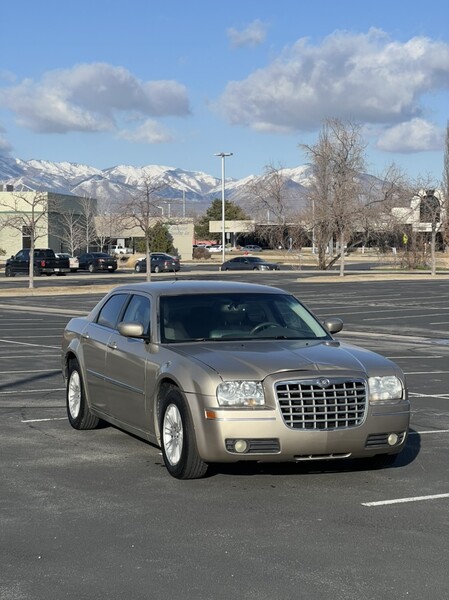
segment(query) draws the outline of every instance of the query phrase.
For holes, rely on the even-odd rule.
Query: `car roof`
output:
[[[286,291],[275,287],[257,284],[238,282],[216,281],[184,280],[171,280],[173,281],[155,282],[147,282],[131,284],[116,287],[111,292],[121,291],[138,292],[145,292],[150,293],[154,296],[171,295],[214,293],[256,293],[289,294]]]

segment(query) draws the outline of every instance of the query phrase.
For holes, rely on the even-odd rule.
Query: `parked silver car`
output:
[[[161,446],[165,464],[170,474],[179,479],[197,478],[205,475],[209,463],[247,461],[301,461],[382,456],[388,460],[405,448],[409,424],[409,404],[404,376],[399,367],[389,360],[372,352],[334,340],[332,334],[342,330],[342,321],[334,318],[321,323],[293,296],[279,289],[266,286],[231,282],[171,281],[128,285],[115,288],[87,316],[71,319],[65,330],[62,348],[62,369],[67,382],[67,410],[70,424],[78,430],[95,428],[101,419]]]

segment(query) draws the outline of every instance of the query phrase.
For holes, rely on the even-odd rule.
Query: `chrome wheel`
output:
[[[183,393],[174,384],[162,384],[160,395],[160,416],[159,425],[161,449],[165,465],[169,473],[174,477],[180,479],[193,479],[202,477],[206,474],[208,466],[201,458],[197,449],[195,432],[186,399]]]
[[[79,372],[75,370],[71,373],[68,385],[68,395],[67,393],[68,407],[69,411],[72,418],[75,419],[79,416],[81,405],[82,398],[81,393],[81,384]]]
[[[178,408],[175,404],[169,404],[165,412],[163,420],[163,443],[166,457],[170,464],[170,465],[175,466],[179,463],[182,455],[184,434],[183,429],[183,423],[181,415]]]

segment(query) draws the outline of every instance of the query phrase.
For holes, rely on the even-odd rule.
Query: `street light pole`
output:
[[[222,173],[222,262],[225,262],[225,157],[233,156],[233,153],[229,153],[221,152],[214,155],[221,157]]]

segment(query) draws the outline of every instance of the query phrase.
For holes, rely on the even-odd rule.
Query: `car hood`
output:
[[[365,376],[397,374],[399,370],[397,366],[387,359],[373,352],[354,346],[334,341],[329,342],[315,341],[310,342],[291,340],[263,340],[247,342],[235,342],[191,343],[176,346],[177,351],[206,365],[218,373],[224,380],[238,379],[262,380],[270,374],[293,371],[305,371],[338,375],[339,371],[351,371]]]

